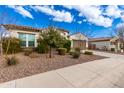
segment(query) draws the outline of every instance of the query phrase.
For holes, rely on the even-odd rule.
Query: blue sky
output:
[[[94,38],[99,37],[107,37],[111,36],[111,35],[116,28],[117,25],[122,24],[123,24],[124,18],[124,6],[110,5],[96,5],[98,6],[90,5],[82,5],[84,6],[76,5],[67,5],[69,6],[63,5],[57,5],[41,6],[37,6],[30,5],[26,6],[0,6],[0,23],[9,24],[15,24],[29,26],[40,28],[43,28],[48,26],[51,22],[55,24],[55,26],[62,28],[63,28],[70,31],[70,34],[73,34],[77,32],[85,33],[87,35]]]

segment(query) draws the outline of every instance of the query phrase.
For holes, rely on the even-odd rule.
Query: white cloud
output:
[[[104,14],[110,17],[117,18],[121,17],[121,15],[122,11],[119,9],[117,5],[109,5],[106,9]]]
[[[37,11],[43,12],[44,13],[48,15],[50,15],[54,17],[53,19],[54,21],[65,22],[71,23],[73,21],[73,17],[70,12],[64,11],[65,10],[59,11],[61,10],[55,10],[53,6],[52,8],[48,6],[33,6],[32,8]]]
[[[124,23],[120,23],[116,25],[116,28],[119,28],[124,27]]]
[[[124,15],[121,16],[122,21],[124,21]]]
[[[29,11],[23,8],[23,6],[7,6],[10,8],[14,9],[15,11],[16,12],[20,14],[25,17],[27,17],[33,19],[33,17]]]
[[[69,9],[74,9],[78,11],[79,13],[80,18],[82,16],[84,16],[85,17],[87,21],[93,24],[100,26],[108,27],[112,26],[113,19],[112,19],[108,17],[104,17],[102,13],[102,11],[100,7],[101,6],[88,5],[84,6],[86,5],[81,6],[77,5],[78,6],[63,6]]]
[[[78,24],[81,24],[82,22],[83,21],[78,21]]]

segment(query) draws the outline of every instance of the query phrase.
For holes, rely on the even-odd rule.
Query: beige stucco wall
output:
[[[99,42],[91,42],[91,44],[95,44],[97,46],[95,47],[101,49],[105,46],[108,50],[109,49],[114,46],[111,46],[110,41],[101,41]]]
[[[10,32],[11,37],[15,37],[18,38],[19,37],[19,33],[21,33],[34,34],[35,36],[35,47],[39,46],[38,45],[37,40],[40,36],[40,32],[35,32],[23,30],[13,30],[11,29],[9,30]],[[69,33],[62,31],[64,32],[60,31],[60,34],[65,37],[67,38],[69,34]]]
[[[34,34],[35,36],[35,47],[37,47],[38,43],[37,44],[37,40],[39,37],[39,32],[34,32],[22,30],[9,30],[10,32],[11,37],[15,37],[18,38],[19,37],[19,33],[21,33]]]

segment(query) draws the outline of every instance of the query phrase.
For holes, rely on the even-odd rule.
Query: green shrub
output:
[[[25,49],[24,51],[24,55],[27,56],[29,56],[32,52],[32,50],[30,49]]]
[[[71,48],[71,41],[69,40],[67,40],[63,46],[63,47],[67,49],[67,52],[69,52]]]
[[[65,55],[67,51],[67,49],[65,48],[58,48],[58,51],[59,55]]]
[[[71,55],[76,51],[74,50],[70,50],[69,53]]]
[[[8,55],[9,54],[16,53],[21,51],[20,42],[20,40],[16,38],[5,38],[3,41],[3,50],[5,53],[7,51]],[[7,46],[8,48],[8,52],[7,50]],[[9,44],[9,46],[7,45]],[[11,43],[9,43],[9,42],[10,42]]]
[[[75,51],[80,52],[81,49],[79,48],[75,48]]]
[[[93,52],[91,51],[85,51],[84,54],[87,55],[93,55]]]
[[[114,53],[115,49],[116,48],[111,48],[111,52],[112,50]]]
[[[14,56],[10,57],[7,57],[5,58],[7,63],[9,66],[12,65],[16,65],[18,62],[17,58]]]
[[[74,58],[79,58],[80,56],[80,52],[76,51],[75,52],[74,51],[72,55],[73,57]]]
[[[46,42],[42,40],[39,40],[37,49],[36,49],[38,53],[48,53],[49,49],[48,46]]]

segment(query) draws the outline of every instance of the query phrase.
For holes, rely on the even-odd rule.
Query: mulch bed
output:
[[[0,83],[3,82],[4,82],[20,78],[36,74],[41,73],[48,71],[57,69],[73,65],[78,64],[79,64],[95,60],[103,59],[104,58],[108,58],[106,57],[95,55],[83,55],[82,53],[79,59],[74,59],[70,56],[72,55],[59,56],[61,55],[54,54],[54,57],[52,58],[48,58],[48,55],[44,54],[37,54],[36,58],[32,58],[28,56],[24,56],[24,53],[20,53],[15,55],[16,57],[19,61],[20,62],[16,65],[11,66],[7,66],[6,61],[5,63],[5,59],[0,58]]]

